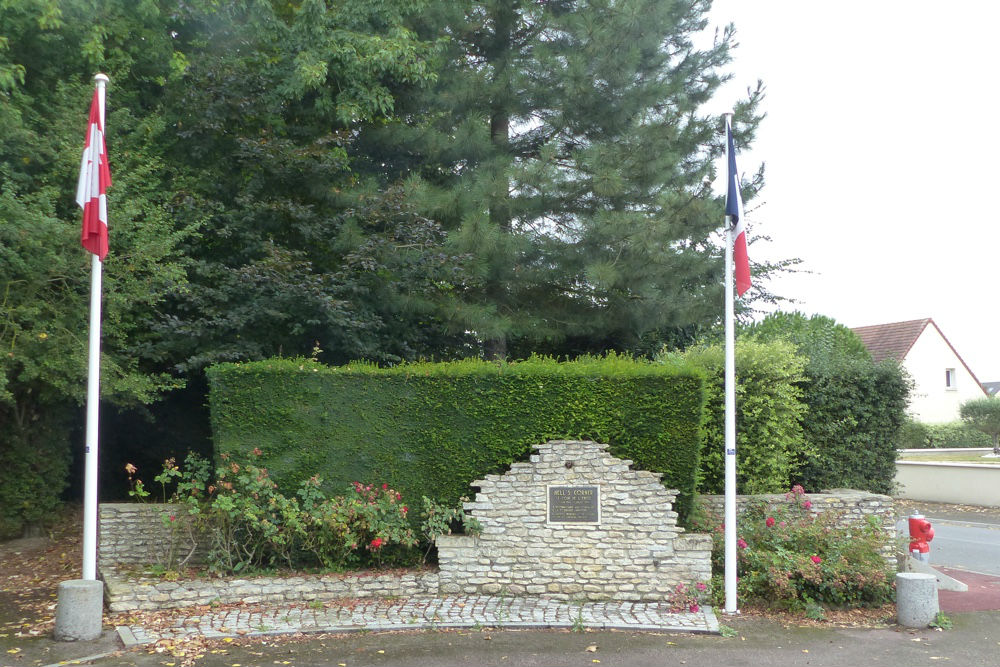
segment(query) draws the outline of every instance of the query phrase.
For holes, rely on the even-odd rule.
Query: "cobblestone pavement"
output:
[[[178,617],[173,627],[154,631],[138,626],[118,626],[118,632],[125,646],[150,643],[163,639],[199,635],[209,638],[297,633],[342,632],[359,630],[380,631],[428,628],[485,627],[512,628],[572,628],[640,630],[699,633],[719,633],[719,624],[712,609],[704,606],[697,612],[674,613],[665,602],[566,602],[536,598],[517,598],[497,596],[456,596],[443,598],[378,599],[359,600],[349,605],[284,605],[248,610],[227,610]]]

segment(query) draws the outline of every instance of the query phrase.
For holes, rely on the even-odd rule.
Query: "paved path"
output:
[[[491,627],[502,628],[564,628],[610,630],[641,630],[696,633],[719,633],[719,624],[711,608],[703,607],[697,612],[671,613],[669,605],[657,602],[594,602],[576,603],[525,597],[517,598],[494,596],[457,596],[442,598],[378,599],[359,600],[350,605],[333,605],[314,608],[302,604],[230,609],[178,617],[171,628],[155,630],[137,626],[119,626],[118,632],[126,646],[151,643],[160,639],[199,635],[209,638],[326,632],[403,630],[421,628]]]

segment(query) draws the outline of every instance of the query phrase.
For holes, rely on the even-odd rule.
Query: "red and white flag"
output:
[[[78,204],[83,210],[83,221],[81,237],[82,246],[103,261],[108,251],[108,219],[106,199],[106,190],[111,184],[111,176],[108,164],[104,135],[103,111],[100,107],[99,91],[95,89],[90,112],[89,125],[82,157],[76,200]]]

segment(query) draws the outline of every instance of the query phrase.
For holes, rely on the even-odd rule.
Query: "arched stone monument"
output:
[[[687,533],[678,526],[673,504],[677,491],[664,489],[658,473],[631,469],[632,461],[613,458],[606,450],[609,445],[586,441],[555,440],[537,446],[529,462],[515,463],[504,475],[489,475],[471,485],[480,489],[473,501],[465,504],[466,511],[482,525],[479,536],[442,536],[438,538],[440,593],[535,595],[558,599],[655,601],[668,599],[679,583],[688,587],[711,579],[711,535]]]

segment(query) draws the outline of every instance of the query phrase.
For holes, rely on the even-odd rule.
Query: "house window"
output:
[[[955,368],[950,368],[946,370],[946,374],[945,379],[946,389],[956,389],[956,385]]]

